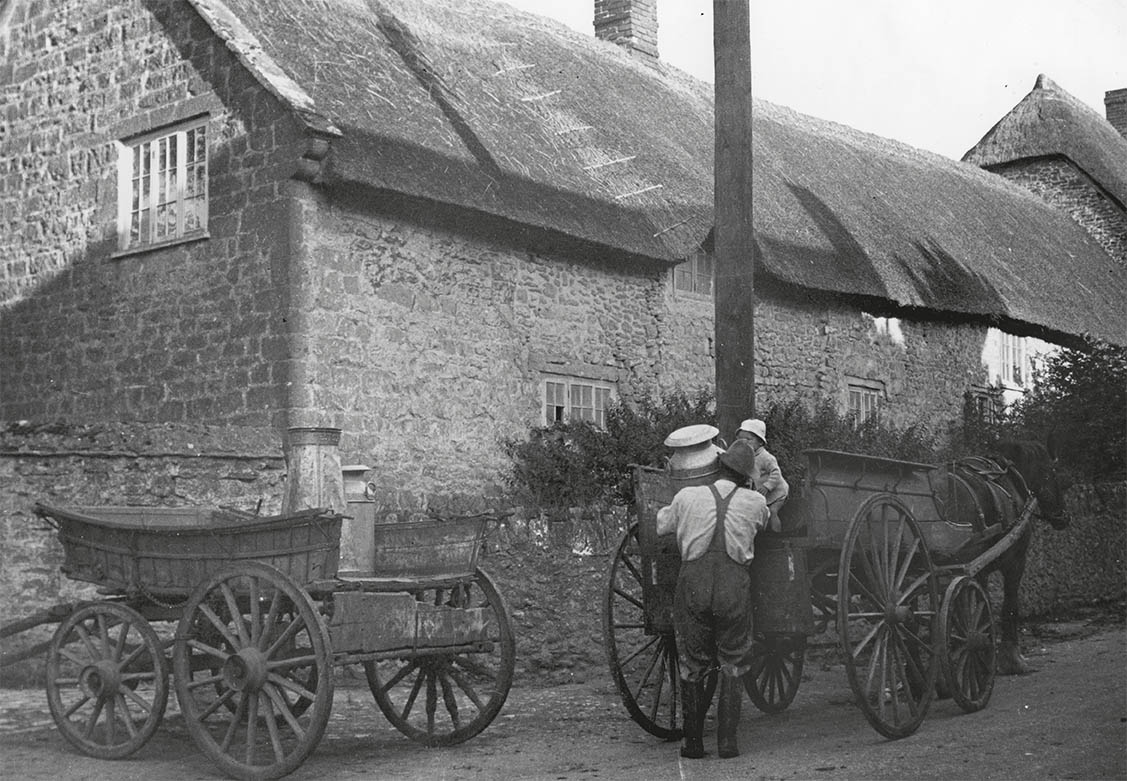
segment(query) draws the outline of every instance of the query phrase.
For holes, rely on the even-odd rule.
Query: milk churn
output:
[[[370,469],[366,464],[342,465],[344,492],[347,507],[346,516],[342,523],[341,542],[340,574],[344,576],[353,575],[362,576],[372,574],[374,554],[374,530],[376,505],[366,492],[367,478]]]
[[[346,513],[346,506],[339,453],[341,430],[337,428],[315,427],[293,427],[288,429],[285,450],[287,466],[286,486],[282,509],[283,513],[291,513],[314,508],[329,508],[338,513]]]
[[[720,468],[719,455],[724,451],[712,442],[720,432],[714,425],[698,424],[680,428],[668,435],[663,443],[674,451],[668,461],[669,476],[675,491],[688,486],[703,485],[713,482]]]

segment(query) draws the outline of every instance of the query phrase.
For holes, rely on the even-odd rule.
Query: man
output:
[[[775,456],[766,449],[766,423],[758,419],[749,419],[742,422],[736,434],[736,441],[744,440],[750,443],[755,454],[755,470],[751,477],[751,487],[763,495],[766,499],[770,513],[770,527],[772,531],[780,531],[781,527],[778,512],[789,494],[789,486],[782,474]]]
[[[737,730],[743,694],[741,676],[748,671],[753,640],[749,564],[753,557],[755,534],[770,521],[765,497],[745,486],[755,467],[755,457],[749,442],[737,440],[727,452],[720,454],[720,472],[712,484],[682,488],[670,504],[657,512],[657,534],[675,533],[682,560],[674,597],[674,630],[679,651],[684,730],[681,757],[703,758],[703,720],[709,704],[705,699],[704,676],[719,661],[721,673],[718,709],[718,754],[724,758],[738,756]]]

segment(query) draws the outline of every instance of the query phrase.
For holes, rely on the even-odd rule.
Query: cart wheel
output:
[[[197,587],[190,596],[178,626],[173,657],[176,692],[188,731],[199,748],[225,773],[240,779],[265,779],[281,777],[295,770],[315,748],[324,733],[332,705],[331,643],[322,618],[308,594],[284,573],[264,563],[246,562],[218,573]]]
[[[102,759],[118,759],[128,756],[143,746],[153,735],[162,720],[168,696],[168,666],[161,641],[145,618],[132,608],[120,603],[102,602],[85,606],[71,614],[54,633],[48,652],[46,670],[46,692],[52,717],[65,738],[85,754]]]
[[[947,589],[940,612],[940,623],[943,634],[940,659],[943,673],[953,699],[965,712],[975,712],[985,707],[992,693],[995,673],[997,630],[987,592],[979,582],[972,577],[960,576],[952,580]]]
[[[604,638],[612,679],[631,718],[649,733],[666,740],[676,740],[682,737],[679,682],[679,660],[674,634],[670,632],[647,633],[643,597],[642,564],[638,525],[634,523],[622,536],[611,563],[604,605]]]
[[[799,687],[803,668],[806,637],[800,634],[773,634],[758,635],[754,646],[751,670],[743,677],[744,687],[753,704],[761,711],[773,714],[782,712],[791,704]]]
[[[881,734],[894,740],[914,733],[925,716],[933,698],[938,668],[935,633],[939,600],[936,574],[920,529],[904,502],[894,496],[876,495],[864,503],[848,527],[839,565],[838,630],[845,656],[846,673],[859,705],[871,725]]]
[[[482,569],[476,569],[473,579],[452,587],[434,587],[421,589],[415,593],[416,599],[428,604],[483,609],[486,635],[475,647],[452,652],[426,653],[424,649],[399,658],[364,662],[370,688],[380,710],[399,731],[423,745],[444,746],[461,743],[478,734],[489,725],[502,708],[509,692],[515,668],[515,641],[507,606],[491,578]]]

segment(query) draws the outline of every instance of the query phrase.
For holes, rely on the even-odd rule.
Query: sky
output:
[[[1104,92],[1127,87],[1127,0],[751,0],[752,93],[755,97],[958,159],[1033,88],[1038,74],[1045,73],[1064,89],[1105,117]],[[712,0],[657,0],[660,56],[665,61],[711,83],[713,73]],[[558,20],[583,34],[593,35],[593,0],[506,0],[510,5]]]

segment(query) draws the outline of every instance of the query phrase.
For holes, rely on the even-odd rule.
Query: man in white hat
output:
[[[680,664],[684,739],[680,755],[687,758],[703,758],[703,722],[709,703],[705,696],[705,675],[718,661],[721,671],[718,717],[718,754],[723,758],[738,756],[737,731],[743,693],[741,677],[749,670],[753,641],[749,563],[753,559],[755,535],[768,524],[769,514],[763,495],[746,487],[755,466],[755,456],[748,442],[738,441],[720,456],[719,473],[712,484],[686,487],[677,492],[671,504],[658,510],[656,528],[658,535],[675,533],[682,561],[674,594],[673,619]]]
[[[750,443],[755,454],[755,469],[750,479],[752,488],[765,496],[771,515],[770,527],[772,531],[780,531],[780,525],[778,512],[789,494],[789,486],[782,474],[775,456],[766,449],[766,423],[759,419],[747,419],[742,422],[736,434],[736,441],[745,440]]]

